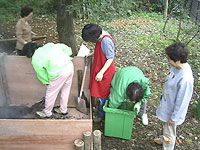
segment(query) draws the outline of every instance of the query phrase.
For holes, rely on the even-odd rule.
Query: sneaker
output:
[[[148,125],[148,119],[147,114],[143,114],[142,117],[142,122],[144,125]]]
[[[154,138],[153,142],[154,142],[159,145],[162,145],[163,143],[162,139],[160,138]]]
[[[54,111],[54,112],[58,114],[67,115],[68,113],[69,112],[63,113],[61,112],[59,108],[55,108]]]
[[[48,117],[43,111],[37,111],[36,114],[38,116],[41,118],[50,118],[51,116]]]

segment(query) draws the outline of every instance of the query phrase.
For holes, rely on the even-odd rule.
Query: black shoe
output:
[[[55,113],[63,115],[67,115],[68,113],[69,112],[63,113],[61,112],[59,108],[55,108],[54,111]]]

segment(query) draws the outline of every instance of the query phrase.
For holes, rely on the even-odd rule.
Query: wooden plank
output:
[[[11,119],[0,119],[0,149],[5,150],[28,150],[26,149],[33,150],[75,150],[73,143],[76,138],[82,138],[82,131],[92,131],[92,111],[90,95],[88,88],[89,84],[89,77],[90,71],[88,67],[85,84],[84,91],[86,95],[90,101],[90,110],[89,119],[75,120],[37,120],[29,119],[31,120]],[[36,74],[31,64],[31,60],[23,56],[6,56],[4,61],[6,74],[11,102],[11,104],[22,104],[33,103],[43,97],[45,93],[45,88],[37,78]],[[71,91],[68,105],[74,105],[74,96],[77,96],[78,84],[78,78],[75,72],[74,74]],[[84,69],[84,58],[80,57],[75,57],[73,60],[74,68],[74,72]]]
[[[92,120],[0,120],[0,149],[5,150],[9,150],[13,149],[18,150],[28,150],[26,149],[33,150],[75,150],[73,143],[75,139],[79,138],[83,139],[82,132],[87,131],[93,132],[92,131]]]
[[[11,39],[6,39],[0,40],[0,43],[7,42],[16,42],[17,40],[17,38],[9,38]],[[36,37],[32,37],[32,41],[40,40],[48,37],[44,36],[34,36]]]
[[[7,80],[9,93],[11,104],[26,104],[24,105],[31,103],[29,104],[35,103],[35,102],[45,96],[45,86],[39,81],[33,68],[31,64],[31,59],[28,58],[24,56],[6,56],[4,61],[6,73]]]
[[[16,40],[17,42],[16,38],[12,38],[8,39],[0,40],[0,52],[6,52],[7,54],[11,54],[12,52],[16,50]],[[38,40],[40,40],[46,38],[46,36],[37,36],[32,38],[33,41]]]
[[[21,104],[34,103],[38,100],[45,95],[45,86],[39,81],[33,68],[31,64],[31,59],[27,58],[24,56],[7,56],[6,55],[4,64],[5,64],[8,87],[10,99],[12,104]],[[71,90],[70,93],[68,105],[72,107],[75,107],[74,96],[78,96],[78,81],[77,70],[84,70],[84,58],[82,57],[74,57],[73,61],[74,67],[74,73]],[[85,95],[89,100],[90,94],[88,89],[89,85],[90,69],[88,68],[86,76],[86,79],[84,89]],[[57,103],[59,103],[59,98],[58,96],[56,104]]]
[[[4,59],[6,55],[5,53],[1,53],[0,56],[0,85],[1,83],[0,88],[1,88],[0,95],[1,97],[0,102],[0,106],[7,105],[9,104],[10,100],[8,87],[5,68],[4,61]]]

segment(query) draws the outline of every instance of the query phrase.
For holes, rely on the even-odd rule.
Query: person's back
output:
[[[22,19],[18,20],[18,21],[15,28],[16,28],[16,36],[17,38],[16,49],[21,50],[22,50],[25,43],[27,42],[31,42],[31,37],[32,39],[31,32],[31,26],[22,21]]]
[[[24,54],[28,57],[32,57],[32,64],[35,71],[39,80],[46,86],[45,103],[45,108],[41,111],[37,111],[36,113],[39,117],[44,118],[48,118],[52,116],[52,111],[59,92],[60,94],[60,108],[55,108],[54,111],[59,114],[66,115],[67,115],[67,111],[68,109],[67,107],[69,95],[73,77],[74,71],[74,67],[70,57],[68,56],[72,55],[72,51],[71,48],[64,44],[58,43],[59,44],[50,43],[46,44],[43,46],[38,48],[37,44],[35,43],[31,43],[31,42],[24,45],[23,51],[28,52]]]
[[[125,99],[129,99],[128,98],[126,94],[126,89],[130,83],[135,82],[141,85],[144,91],[144,97],[142,101],[144,102],[147,97],[151,95],[150,90],[148,86],[148,79],[146,78],[145,77],[143,73],[139,68],[131,66],[120,69],[118,72],[116,72],[112,80],[111,84],[111,88],[110,90],[111,94],[110,98],[109,107],[116,108],[118,108],[122,102],[124,102]]]
[[[63,44],[59,44],[49,43],[43,46],[38,48],[34,53],[32,57],[32,64],[35,70],[40,77],[40,72],[44,67],[46,71],[48,76],[48,78],[50,78],[51,79],[56,77],[61,71],[69,62],[71,59],[71,57],[68,57],[72,54],[71,49],[71,48]],[[45,81],[44,78],[40,81],[46,84],[49,82],[47,81]]]

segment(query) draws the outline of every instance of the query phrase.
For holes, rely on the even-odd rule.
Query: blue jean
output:
[[[146,114],[147,108],[147,101],[146,99],[143,105],[142,105],[140,109],[139,115],[141,118],[143,114]]]
[[[105,118],[105,112],[103,111],[103,107],[105,103],[105,101],[109,99],[109,97],[99,97],[98,100],[99,98],[99,102],[98,113],[98,117],[103,118]]]

